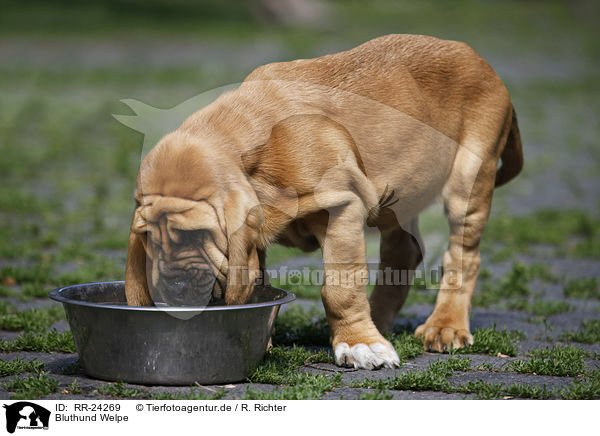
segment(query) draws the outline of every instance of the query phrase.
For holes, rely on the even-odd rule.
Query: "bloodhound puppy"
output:
[[[381,231],[380,268],[413,272],[422,260],[423,250],[417,227],[417,215],[441,194],[450,229],[449,245],[443,257],[443,274],[434,310],[426,322],[415,330],[427,348],[440,352],[474,342],[469,329],[469,309],[480,265],[479,242],[489,215],[494,188],[515,177],[523,166],[521,143],[515,113],[505,86],[489,65],[464,43],[412,35],[387,35],[347,51],[313,59],[264,65],[251,73],[241,85],[190,116],[179,128],[163,137],[142,162],[137,179],[135,212],[130,237],[126,273],[126,294],[129,305],[205,305],[212,299],[223,299],[227,305],[247,302],[264,264],[264,251],[274,242],[309,250],[322,249],[326,279],[321,294],[331,332],[336,364],[368,369],[398,365],[398,355],[381,333],[390,329],[407,295],[409,283],[377,282],[369,301],[366,290],[365,222]]]

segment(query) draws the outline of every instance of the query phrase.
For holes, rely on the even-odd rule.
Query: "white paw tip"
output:
[[[351,347],[346,343],[340,343],[335,346],[334,352],[336,364],[340,366],[351,367],[363,369],[374,369],[383,367],[388,368],[398,367],[400,363],[399,357],[393,348],[388,345],[381,343],[375,343],[368,345],[361,343],[355,345]]]
[[[335,361],[338,366],[346,366],[344,367],[352,366],[357,367],[356,362],[354,362],[351,356],[352,354],[350,350],[350,346],[346,343],[342,342],[337,345],[334,350]]]
[[[360,368],[367,369],[372,369],[381,367],[384,363],[384,359],[380,358],[378,354],[372,351],[370,347],[365,344],[357,344],[351,347],[352,356]]]
[[[370,349],[384,361],[383,367],[389,368],[398,367],[400,364],[400,360],[395,350],[391,347],[381,343],[375,343],[370,345]]]

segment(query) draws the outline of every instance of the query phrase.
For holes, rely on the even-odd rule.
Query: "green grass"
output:
[[[587,355],[585,351],[579,348],[571,346],[556,345],[551,348],[537,349],[530,351],[526,360],[518,360],[510,362],[509,368],[520,373],[566,377],[574,377],[582,374],[585,370],[584,359]]]
[[[437,296],[437,291],[414,288],[411,288],[408,294],[407,298],[403,307],[408,307],[419,304],[425,304],[432,305],[435,303]]]
[[[264,392],[254,389],[249,385],[245,393],[241,398],[245,400],[312,400],[319,399],[326,393],[342,385],[341,376],[339,373],[332,376],[323,374],[316,375],[304,373],[299,373],[293,380],[293,385],[279,388]]]
[[[48,297],[49,288],[42,283],[36,282],[32,282],[23,284],[22,289],[22,295],[30,299],[35,298],[44,298]]]
[[[45,331],[56,321],[66,319],[63,307],[59,305],[53,305],[37,309],[30,309],[18,312],[2,315],[0,317],[0,330],[35,332],[40,333]]]
[[[141,11],[136,1],[119,2],[114,4],[94,1],[84,4],[77,4],[67,9],[59,7],[63,4],[59,2],[33,2],[29,8],[23,8],[18,2],[7,0],[4,5],[5,13],[1,20],[3,35],[20,34],[27,29],[32,35],[43,36],[67,36],[72,35],[103,36],[107,34],[127,34],[126,29],[137,34],[163,35],[183,33],[189,33],[206,37],[215,36],[232,39],[236,41],[252,35],[256,32],[266,33],[269,27],[261,26],[262,16],[248,4],[235,2],[231,0],[219,1],[211,0],[191,3],[185,2],[173,3],[155,0],[147,2]]]
[[[541,399],[546,399],[551,398],[555,395],[554,391],[550,390],[544,384],[543,386],[527,385],[519,383],[511,385],[488,383],[480,380],[475,382],[469,382],[457,388],[458,392],[475,394],[478,399],[518,398]]]
[[[320,345],[325,346],[329,345],[330,330],[323,312],[320,308],[314,307],[307,309],[299,305],[292,305],[283,313],[278,316],[275,322],[275,332],[273,336],[273,343],[277,345],[310,345],[315,346]]]
[[[114,398],[146,399],[159,400],[215,400],[222,399],[227,391],[223,388],[219,389],[214,392],[200,391],[194,387],[190,388],[189,392],[185,393],[178,392],[178,393],[163,392],[157,393],[150,393],[147,389],[143,389],[131,387],[127,387],[125,383],[121,382],[116,382],[103,385],[97,388],[97,392],[103,396]]]
[[[569,256],[580,257],[598,257],[597,246],[600,242],[600,220],[584,211],[572,210],[545,209],[535,211],[526,216],[496,215],[491,217],[485,231],[482,244],[484,250],[494,251],[494,244],[499,244],[503,247],[502,256],[497,256],[496,260],[509,257],[514,253],[520,253],[529,252],[532,245],[550,245],[556,248],[557,253]]]
[[[531,273],[527,266],[521,263],[513,263],[511,268],[500,280],[496,281],[488,274],[484,273],[480,278],[479,284],[480,289],[475,292],[472,301],[472,305],[476,307],[487,307],[495,303],[511,298],[521,298],[526,297],[530,294],[529,283],[532,277]]]
[[[581,378],[575,379],[572,385],[560,391],[560,396],[564,399],[578,400],[589,399],[600,399],[600,369],[596,369],[588,372]]]
[[[321,254],[319,251],[311,252],[304,252],[298,248],[292,247],[288,247],[278,244],[273,244],[269,246],[266,257],[267,267],[271,267],[283,263],[285,260],[297,257],[317,257]]]
[[[132,388],[126,387],[124,383],[120,382],[113,383],[107,384],[101,386],[97,388],[97,392],[104,396],[118,398],[148,398],[148,392],[137,388]]]
[[[471,368],[471,359],[464,357],[459,357],[453,356],[445,360],[439,360],[429,365],[430,370],[441,373],[450,374],[454,371],[469,371]]]
[[[439,360],[429,365],[428,369],[407,372],[386,380],[366,380],[352,384],[353,387],[371,388],[384,393],[389,389],[393,390],[416,391],[433,391],[449,393],[475,394],[478,399],[491,399],[507,397],[521,398],[544,399],[553,397],[557,393],[547,389],[545,385],[541,387],[521,384],[508,385],[488,383],[481,380],[460,385],[452,384],[448,379],[458,371],[471,371],[471,360],[466,358],[451,357],[446,360]]]
[[[545,317],[573,310],[573,307],[568,303],[561,301],[548,301],[540,300],[536,301],[518,300],[508,302],[508,308],[527,312],[536,316]]]
[[[29,361],[25,361],[21,358],[17,358],[13,360],[8,360],[0,359],[0,377],[5,377],[7,376],[21,374],[27,372],[41,372],[44,368],[44,364],[36,359],[33,359]]]
[[[3,384],[4,389],[14,393],[11,397],[12,400],[21,399],[32,399],[41,398],[57,391],[58,389],[58,381],[44,373],[39,373],[34,375],[30,375],[24,378],[18,378]]]
[[[75,271],[62,273],[55,276],[52,281],[54,284],[62,286],[101,281],[121,279],[124,275],[124,266],[111,259],[103,257],[97,256],[93,260],[80,265]]]
[[[585,240],[578,242],[574,248],[573,253],[576,257],[587,258],[600,259],[600,243],[598,235],[596,235],[595,239]]]
[[[296,281],[289,281],[288,282],[289,278],[284,282],[277,278],[272,278],[270,282],[272,286],[288,290],[292,292],[299,298],[303,298],[315,300],[321,300],[321,285],[319,284],[314,285],[299,283],[296,284]]]
[[[13,314],[17,312],[17,307],[12,304],[11,304],[6,301],[0,301],[0,316],[4,316],[9,314]]]
[[[77,395],[82,393],[82,390],[77,381],[78,380],[72,380],[74,381],[67,386],[67,390],[70,394],[75,395]]]
[[[357,399],[362,400],[389,400],[393,399],[393,395],[389,392],[387,388],[377,388],[369,392],[362,392]]]
[[[25,300],[30,300],[34,298],[47,298],[49,288],[105,280],[118,280],[124,275],[123,265],[113,259],[96,254],[91,255],[83,260],[80,252],[71,252],[52,259],[50,263],[46,261],[29,267],[6,266],[0,269],[0,281],[13,281],[22,286],[21,294],[5,285],[7,296],[13,296]],[[73,271],[65,272],[56,272],[64,262],[70,261],[77,262]]]
[[[259,383],[279,385],[289,385],[281,389],[268,392],[259,392],[250,387],[241,399],[316,399],[321,398],[323,394],[337,386],[341,386],[341,379],[339,374],[333,376],[297,371],[300,367],[308,363],[333,363],[332,357],[325,350],[314,353],[301,347],[294,346],[290,348],[274,347],[269,350],[265,358],[248,379],[252,383]]]
[[[423,354],[424,350],[423,343],[420,338],[416,338],[412,332],[402,332],[404,333],[389,335],[387,339],[391,342],[399,356],[401,363],[419,356]]]
[[[51,269],[49,265],[38,264],[30,267],[20,266],[14,266],[10,265],[0,268],[0,281],[13,280],[18,284],[35,283],[42,283],[49,282],[51,277]]]
[[[600,320],[592,320],[588,321],[583,321],[579,330],[575,332],[565,332],[559,336],[559,339],[565,341],[582,343],[591,344],[600,342]]]
[[[253,383],[278,384],[296,384],[305,380],[304,375],[296,370],[306,363],[318,363],[322,362],[331,363],[333,362],[331,355],[325,351],[312,352],[302,347],[294,346],[290,348],[284,347],[274,347],[269,350],[263,360],[251,375],[249,376],[248,380]]]
[[[198,391],[197,388],[191,388],[188,393],[168,393],[170,392],[155,393],[150,396],[151,399],[156,400],[216,400],[221,399],[225,396],[226,392],[225,388],[218,389],[216,392]]]
[[[563,290],[565,297],[577,299],[595,299],[600,300],[600,289],[598,285],[598,281],[596,277],[585,278],[571,279],[565,286]]]
[[[516,356],[518,352],[517,342],[526,338],[523,332],[513,330],[509,331],[505,329],[503,330],[497,330],[494,325],[494,328],[478,328],[473,333],[474,342],[473,345],[456,350],[456,352],[464,354],[485,354],[495,356],[499,354],[510,356]]]
[[[497,367],[488,362],[483,362],[485,363],[481,363],[475,367],[474,366],[474,370],[479,371],[484,371],[493,372],[497,370]]]
[[[18,298],[18,294],[15,290],[8,286],[4,285],[0,285],[0,297],[7,297]]]
[[[21,334],[13,341],[0,340],[0,352],[22,351],[26,351],[50,353],[54,352],[69,353],[75,353],[76,350],[72,335],[70,331],[60,333],[54,329],[44,334],[28,332]]]
[[[570,310],[570,306],[563,302],[549,302],[530,300],[532,293],[530,287],[530,282],[538,280],[544,283],[557,283],[560,279],[555,275],[544,265],[537,263],[527,264],[514,262],[505,275],[499,279],[494,279],[489,271],[485,269],[481,270],[478,282],[478,287],[471,302],[474,307],[488,307],[492,305],[498,305],[503,308],[526,311],[536,315],[550,315]]]
[[[439,360],[433,363],[425,370],[420,370],[403,373],[387,380],[371,380],[369,379],[353,384],[353,387],[359,387],[400,390],[419,391],[435,391],[448,392],[452,390],[450,383],[446,380],[457,370],[464,371],[470,370],[471,360],[467,358],[450,357],[448,360]]]
[[[525,267],[527,280],[530,281],[537,279],[545,283],[558,283],[562,278],[550,271],[548,267],[544,264],[535,262],[525,265],[519,264],[521,267]]]

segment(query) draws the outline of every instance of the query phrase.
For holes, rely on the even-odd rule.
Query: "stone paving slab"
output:
[[[523,384],[531,386],[537,386],[541,387],[545,385],[548,388],[562,388],[570,385],[573,381],[573,377],[559,377],[512,373],[500,372],[472,371],[467,372],[460,372],[448,378],[449,382],[456,385],[462,385],[469,382],[484,381],[493,384],[504,384],[508,386],[515,384]]]

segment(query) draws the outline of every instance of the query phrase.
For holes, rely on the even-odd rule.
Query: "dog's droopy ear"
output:
[[[260,276],[260,265],[257,247],[259,236],[259,231],[264,219],[263,211],[254,194],[248,196],[241,192],[236,192],[228,198],[225,209],[227,223],[228,243],[228,257],[229,263],[225,300],[227,304],[245,304],[252,294],[255,280]]]
[[[146,252],[145,247],[147,234],[145,232],[146,227],[145,222],[139,213],[139,209],[137,209],[134,216],[129,238],[129,246],[126,264],[125,285],[126,298],[128,306],[151,306],[153,303],[148,291],[146,269]]]

